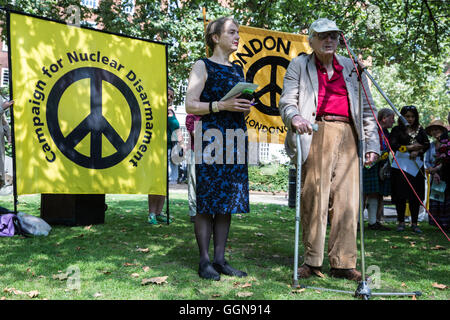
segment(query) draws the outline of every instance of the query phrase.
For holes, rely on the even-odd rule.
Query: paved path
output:
[[[268,203],[281,205],[288,206],[288,194],[287,192],[275,194],[266,192],[260,192],[250,191],[250,203]],[[388,222],[392,222],[396,221],[397,213],[393,205],[384,205],[384,221]],[[187,184],[178,184],[174,185],[169,185],[169,193],[171,192],[179,194],[186,194],[186,200],[187,198]],[[419,216],[419,221],[429,220],[426,213],[422,207]],[[367,209],[364,212],[364,220],[367,221]],[[407,222],[409,217],[406,217]]]
[[[276,194],[264,192],[258,192],[250,191],[250,203],[268,203],[281,205],[288,206],[288,193],[280,193]],[[169,187],[169,194],[171,193],[182,194],[186,194],[187,198],[187,184],[171,184]],[[396,212],[395,208],[384,206],[384,217],[385,221],[396,221]],[[365,219],[367,219],[367,211],[365,211]]]
[[[288,206],[288,193],[281,193],[275,194],[263,192],[256,192],[250,191],[250,203],[270,203],[275,204],[284,205]],[[187,184],[169,184],[169,194],[171,193],[182,194],[186,194],[187,198]]]
[[[264,192],[258,192],[250,191],[250,203],[268,203],[281,205],[288,206],[288,193],[280,193],[276,194]],[[171,184],[169,187],[169,193],[185,194],[187,200],[187,184]],[[394,221],[396,218],[396,211],[393,207],[389,207],[385,206],[384,211],[385,221]],[[10,157],[6,157],[5,164],[5,169],[6,173],[12,175],[12,162]],[[12,186],[10,185],[0,189],[0,196],[12,195]],[[420,217],[427,216],[422,214],[419,218],[420,221],[424,219]],[[367,213],[365,210],[365,218],[367,218]]]

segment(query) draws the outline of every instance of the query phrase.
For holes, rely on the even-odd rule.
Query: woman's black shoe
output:
[[[248,274],[244,272],[233,268],[225,261],[224,264],[220,265],[222,264],[213,263],[213,266],[216,271],[223,274],[231,276],[244,277],[248,276],[246,275]]]
[[[199,263],[199,268],[198,273],[201,278],[215,280],[215,281],[219,281],[220,280],[220,276],[213,266],[208,260],[207,262]]]

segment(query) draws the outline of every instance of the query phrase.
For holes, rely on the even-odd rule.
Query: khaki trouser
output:
[[[325,239],[327,228],[327,217],[330,209],[332,215],[328,246],[328,254],[331,268],[356,268],[357,250],[356,242],[359,201],[359,167],[357,149],[357,134],[350,123],[318,121],[319,129],[314,133],[308,158],[302,166],[302,183],[301,218],[303,233],[303,242],[305,250],[305,264],[317,267],[322,266],[323,260]]]

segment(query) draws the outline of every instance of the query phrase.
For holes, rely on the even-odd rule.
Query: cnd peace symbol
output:
[[[277,104],[277,95],[281,95],[282,89],[277,83],[277,72],[278,68],[282,68],[287,69],[290,61],[282,57],[272,56],[268,56],[260,59],[251,65],[246,74],[246,82],[253,82],[255,76],[258,71],[266,66],[270,66],[270,80],[268,84],[261,89],[257,91],[255,91],[254,96],[256,102],[255,107],[261,112],[267,115],[274,116],[280,115],[279,110]],[[261,102],[260,98],[268,93],[270,97],[270,105],[266,105]]]
[[[82,67],[68,72],[57,81],[50,92],[47,104],[47,120],[49,132],[58,148],[66,157],[75,163],[85,168],[102,169],[112,167],[121,161],[132,151],[138,140],[141,127],[141,116],[138,102],[132,91],[123,80],[109,71],[93,67]],[[71,132],[66,137],[62,134],[59,122],[58,115],[59,104],[62,96],[68,87],[78,81],[84,79],[90,79],[90,114]],[[128,138],[124,141],[121,137],[102,114],[102,81],[110,82],[125,97],[131,112],[131,126]],[[90,133],[90,156],[83,155],[74,148]],[[102,157],[102,139],[103,135],[109,141],[116,150],[116,152],[106,157]]]

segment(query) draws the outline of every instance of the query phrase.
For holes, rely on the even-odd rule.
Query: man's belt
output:
[[[322,115],[316,117],[316,121],[336,121],[348,123],[351,123],[351,121],[349,117],[333,115]]]

